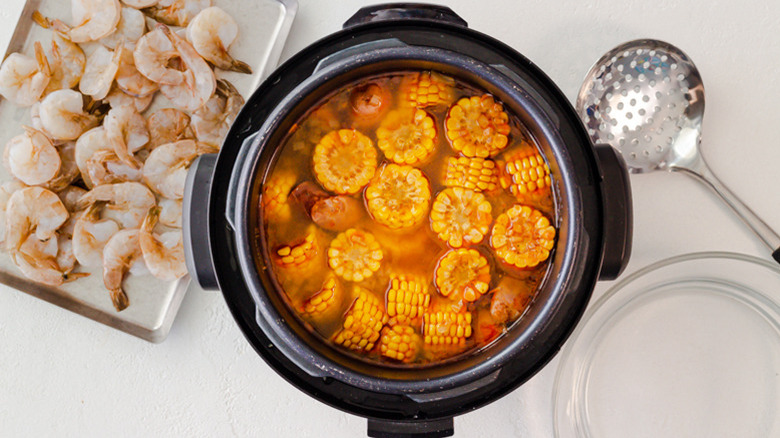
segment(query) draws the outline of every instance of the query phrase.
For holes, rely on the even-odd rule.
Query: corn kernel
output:
[[[428,285],[421,279],[405,275],[391,275],[390,285],[387,295],[387,312],[390,317],[390,325],[401,324],[407,324],[413,319],[421,316],[430,303],[430,296],[428,292]]]
[[[454,99],[454,89],[455,81],[451,78],[435,72],[426,71],[418,74],[412,74],[404,81],[403,86],[405,100],[409,106],[417,108],[423,108],[438,105],[449,105]]]
[[[491,213],[492,207],[483,194],[475,191],[458,187],[445,189],[436,196],[431,209],[431,227],[441,240],[446,241],[452,248],[458,248],[467,244],[479,244],[488,232],[492,219]]]
[[[465,345],[466,339],[472,335],[472,315],[468,312],[437,311],[424,314],[423,335],[425,344],[438,345],[448,345],[461,346]]]
[[[360,282],[372,276],[380,267],[383,257],[383,252],[375,238],[372,234],[362,230],[351,228],[339,234],[331,243],[327,253],[329,266],[338,276],[348,281]]]
[[[382,328],[387,323],[388,317],[383,308],[380,300],[370,291],[360,286],[356,286],[357,297],[346,314],[341,330],[337,332],[333,339],[335,343],[349,349],[360,351],[369,351],[373,349],[375,344],[379,339]]]
[[[324,136],[315,147],[313,159],[315,175],[318,181],[325,189],[338,194],[354,194],[361,190],[373,177],[377,167],[377,152],[369,138],[356,130],[341,129],[337,131],[333,131]]]
[[[488,291],[490,280],[490,267],[486,258],[475,249],[462,249],[450,250],[440,259],[434,273],[434,281],[440,293],[444,296],[457,301],[462,300],[472,302],[476,300]]]
[[[427,160],[433,153],[435,149],[436,128],[433,119],[422,109],[404,109],[390,112],[384,119],[376,132],[378,147],[390,161],[399,164],[406,164],[413,165]]]
[[[429,182],[425,176],[419,169],[406,165],[389,164],[378,171],[376,175],[369,184],[365,191],[365,197],[368,210],[371,216],[375,221],[392,229],[403,229],[413,227],[421,223],[428,211],[431,194]]]
[[[301,304],[300,308],[300,312],[307,316],[314,317],[322,314],[333,307],[333,306],[339,299],[343,292],[343,288],[335,275],[331,273],[326,278],[320,290],[313,295]]]
[[[550,169],[544,159],[533,146],[523,142],[519,149],[510,153],[503,159],[498,161],[499,173],[499,182],[502,188],[507,189],[521,202],[528,202],[547,195],[550,189],[551,183]]]
[[[495,155],[507,146],[510,130],[508,115],[503,109],[501,104],[495,101],[491,95],[487,94],[481,96],[463,97],[450,108],[445,123],[446,134],[454,150],[468,157],[476,157],[485,158]]]
[[[556,230],[542,213],[532,207],[516,204],[496,219],[491,235],[490,244],[499,258],[508,264],[520,268],[528,268],[533,267],[546,260],[549,256],[555,241]]]
[[[316,233],[316,230],[313,226],[308,228],[306,236],[298,241],[294,243],[277,248],[275,252],[275,259],[277,264],[284,268],[300,268],[312,261],[320,253],[320,248]]]
[[[495,190],[498,186],[498,170],[495,162],[489,159],[461,157],[449,157],[443,184],[448,187],[460,187],[481,192],[486,192]]]
[[[291,214],[291,208],[288,202],[288,196],[292,190],[297,180],[296,176],[287,172],[275,172],[263,184],[261,199],[261,203],[266,220],[281,221],[289,219]]]
[[[401,362],[410,362],[416,355],[419,349],[419,345],[421,340],[419,335],[415,333],[413,327],[402,325],[397,325],[390,327],[383,327],[379,345],[381,355]]]

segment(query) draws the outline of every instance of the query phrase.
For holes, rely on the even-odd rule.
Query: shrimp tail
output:
[[[113,290],[109,290],[111,299],[113,305],[117,311],[121,311],[128,307],[129,303],[129,299],[126,294],[122,289],[117,289]]]
[[[252,74],[252,70],[250,66],[244,62],[236,59],[232,59],[229,70],[245,74]]]
[[[149,210],[145,218],[141,227],[141,231],[150,233],[153,231],[154,227],[158,221],[161,210],[161,207],[157,206],[152,206]]]
[[[38,25],[46,29],[50,29],[52,26],[52,20],[46,17],[39,11],[35,10],[32,14],[32,20]]]
[[[39,68],[47,77],[51,76],[51,70],[46,56],[41,43],[37,40],[34,45],[34,49],[36,58]]]
[[[69,272],[71,273],[65,273],[63,276],[64,282],[66,283],[74,281],[80,278],[89,277],[90,273],[83,272],[77,273]]]

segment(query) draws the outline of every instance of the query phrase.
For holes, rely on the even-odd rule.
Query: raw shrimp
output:
[[[168,25],[182,27],[187,26],[194,17],[203,10],[211,6],[211,0],[160,0],[156,6],[145,10],[145,13],[156,20]]]
[[[0,185],[0,244],[5,240],[6,216],[6,206],[12,194],[18,190],[27,187],[25,184],[19,181],[13,180],[14,181],[9,181]],[[161,216],[161,222],[167,225],[163,220],[162,215],[165,215],[165,207],[163,207],[163,212]],[[179,215],[182,213],[179,209]]]
[[[187,169],[192,161],[201,154],[217,152],[217,148],[190,140],[182,140],[177,142],[162,145],[152,151],[146,161],[143,168],[143,177],[148,186],[164,197],[171,199],[182,199],[184,191]]]
[[[180,278],[187,274],[181,230],[170,231],[159,234],[154,233],[154,228],[158,220],[160,212],[160,207],[153,207],[149,211],[143,223],[139,233],[139,243],[147,267],[153,276],[163,280],[170,281]]]
[[[103,248],[103,278],[105,287],[109,290],[112,303],[118,312],[124,309],[129,305],[129,300],[126,294],[123,290],[122,285],[125,275],[136,262],[143,261],[143,256],[139,244],[139,229],[128,229],[119,231],[112,236]]]
[[[189,129],[190,125],[190,117],[185,113],[174,108],[164,108],[154,112],[148,119],[148,126],[151,138],[149,148],[153,149],[163,144],[169,143],[188,138],[192,138],[193,135]]]
[[[73,212],[77,211],[77,203],[80,198],[88,191],[78,186],[70,185],[56,193],[63,203],[63,204],[69,212]]]
[[[154,97],[154,93],[151,94],[142,98],[139,98],[131,96],[119,89],[113,89],[105,99],[109,104],[111,108],[116,108],[122,106],[128,106],[133,108],[140,113],[146,110],[150,105]]]
[[[221,79],[217,81],[217,88],[215,94],[200,108],[193,112],[192,119],[192,126],[198,140],[215,146],[220,147],[230,128],[244,103],[244,100],[232,84],[227,81]]]
[[[120,227],[116,222],[110,219],[100,219],[101,203],[95,203],[86,209],[77,219],[74,227],[73,236],[73,253],[78,262],[87,267],[97,267],[102,266],[103,260],[103,249],[105,245],[113,235],[119,231]]]
[[[56,232],[68,219],[69,213],[58,196],[49,190],[39,187],[27,187],[16,191],[12,194],[6,206],[6,218],[5,239],[6,249],[12,254],[16,253],[31,234],[35,235],[38,239],[44,241],[56,237]]]
[[[62,33],[71,41],[75,43],[81,43],[98,40],[108,35],[116,29],[121,16],[121,6],[118,0],[71,0],[71,11],[74,25],[70,26],[58,19],[51,20],[45,17],[36,10],[34,20],[40,24],[44,22],[49,26]]]
[[[40,131],[25,126],[26,132],[13,138],[6,144],[3,157],[6,165],[12,174],[27,185],[36,185],[45,183],[56,176],[61,166],[61,159],[57,150],[53,145],[49,138]]]
[[[182,200],[174,200],[162,197],[158,200],[158,204],[161,210],[160,212],[159,219],[160,223],[166,226],[176,228],[182,228]]]
[[[100,39],[100,43],[109,48],[114,49],[123,41],[126,43],[135,43],[142,37],[146,29],[146,23],[144,14],[133,7],[121,7],[120,18],[116,28],[113,32]]]
[[[123,3],[131,8],[140,9],[153,6],[157,4],[159,0],[122,0]]]
[[[110,110],[104,120],[104,124],[106,136],[114,151],[120,160],[132,167],[139,168],[140,164],[138,160],[133,154],[147,144],[150,138],[145,119],[132,107],[118,107]]]
[[[70,89],[65,89],[52,92],[42,101],[39,110],[40,120],[44,131],[55,140],[75,140],[85,131],[97,124],[97,117],[84,112],[82,95],[78,92]]]
[[[170,31],[167,26],[159,25],[161,29],[171,41],[181,60],[184,68],[182,72],[183,81],[175,85],[161,85],[160,90],[176,107],[188,111],[193,111],[204,105],[216,90],[216,81],[213,70],[195,50],[190,43],[180,36]]]
[[[121,44],[116,50],[119,51],[119,68],[115,78],[117,87],[121,90],[129,95],[136,97],[143,97],[151,95],[158,90],[159,86],[156,82],[152,81],[140,73],[135,66],[134,61],[133,51]]]
[[[0,93],[3,97],[19,106],[30,106],[37,102],[46,88],[51,78],[51,70],[40,42],[34,42],[35,59],[18,53],[11,53],[0,66]]]
[[[43,240],[31,235],[24,241],[19,250],[11,254],[14,263],[26,277],[37,282],[53,286],[59,286],[68,281],[88,275],[89,274],[68,274],[76,266],[68,256],[67,243],[64,243],[61,254],[58,237]]]
[[[76,181],[80,176],[78,167],[75,158],[75,142],[67,142],[57,147],[61,164],[58,172],[55,177],[45,183],[44,187],[49,189],[55,192],[59,192],[70,186],[70,184]]]
[[[50,52],[48,60],[50,66],[51,76],[50,80],[44,92],[44,96],[59,89],[68,89],[72,88],[78,84],[84,72],[86,63],[86,57],[84,53],[78,45],[55,34],[52,39]]]
[[[235,40],[238,34],[238,26],[233,18],[223,10],[217,7],[209,7],[198,13],[189,24],[186,29],[186,36],[197,52],[205,59],[217,67],[225,70],[229,70],[247,74],[251,74],[252,70],[246,63],[236,60],[229,55],[228,48]]]
[[[173,43],[162,29],[159,27],[147,33],[142,37],[137,42],[133,52],[134,58],[134,63],[139,72],[149,79],[160,84],[164,84],[175,85],[180,83],[184,80],[184,76],[181,71],[171,67],[171,63],[178,60],[179,55],[174,46]]]
[[[77,140],[75,150],[75,160],[85,184],[88,188],[92,188],[94,185],[89,177],[87,162],[96,152],[102,150],[113,151],[107,137],[103,126],[98,126],[82,134]]]
[[[110,184],[122,182],[140,181],[142,177],[141,170],[132,167],[123,162],[118,158],[113,150],[99,150],[92,155],[86,162],[87,173],[91,182],[95,185]]]
[[[83,74],[79,83],[79,89],[83,94],[88,95],[97,100],[105,98],[108,94],[119,69],[119,60],[121,51],[112,51],[102,46],[98,46],[87,58],[85,69]]]
[[[125,183],[107,184],[96,186],[82,197],[78,203],[78,209],[83,209],[97,202],[105,202],[104,216],[116,220],[125,228],[135,228],[139,227],[149,208],[156,205],[156,198],[145,185],[135,182],[123,182]]]

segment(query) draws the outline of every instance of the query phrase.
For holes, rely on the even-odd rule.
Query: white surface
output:
[[[0,289],[0,436],[289,436],[293,437],[364,436],[366,422],[318,403],[282,380],[251,350],[232,320],[220,294],[193,290],[187,295],[168,339],[160,345],[149,344],[8,288]],[[475,29],[486,32],[519,50],[544,70],[572,100],[589,66],[605,51],[623,41],[640,37],[664,38],[685,50],[699,66],[706,86],[707,106],[702,147],[714,171],[771,225],[780,230],[780,204],[778,200],[780,149],[778,141],[780,82],[775,79],[780,63],[780,2],[598,0],[559,2],[496,0],[486,2],[463,0],[446,2]],[[635,220],[634,251],[629,271],[668,256],[702,250],[725,250],[768,256],[767,252],[707,190],[682,175],[654,174],[633,177]],[[556,360],[510,396],[455,420],[456,436],[504,437],[508,436],[541,437],[552,435],[551,386],[557,364]],[[313,41],[336,30],[360,5],[376,2],[299,0],[301,4],[283,58],[287,58]],[[0,5],[0,43],[6,42],[23,0],[1,0]],[[610,285],[600,284],[596,296]]]

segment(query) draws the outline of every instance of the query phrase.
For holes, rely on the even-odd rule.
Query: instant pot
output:
[[[448,8],[430,5],[390,4],[363,8],[345,23],[343,29],[312,44],[278,68],[251,96],[234,123],[218,155],[204,155],[194,162],[188,175],[184,212],[185,250],[189,271],[203,289],[220,289],[236,321],[253,347],[277,373],[301,390],[330,406],[368,418],[368,436],[450,436],[453,432],[453,416],[476,409],[507,394],[540,370],[558,351],[582,315],[596,282],[617,277],[628,262],[631,244],[631,198],[627,172],[620,156],[609,146],[593,145],[569,101],[541,70],[507,45],[467,27],[467,23]],[[519,117],[536,139],[551,167],[559,233],[548,276],[524,316],[492,344],[459,360],[423,368],[393,368],[357,360],[324,344],[303,328],[278,295],[268,266],[257,204],[264,180],[283,141],[301,115],[319,100],[341,86],[365,76],[398,70],[435,70],[488,91]]]

